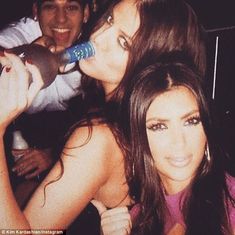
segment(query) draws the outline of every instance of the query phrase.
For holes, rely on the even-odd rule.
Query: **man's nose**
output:
[[[57,8],[56,14],[56,18],[57,22],[62,23],[64,23],[65,22],[67,18],[67,14],[65,9],[61,8],[59,8],[58,10]]]

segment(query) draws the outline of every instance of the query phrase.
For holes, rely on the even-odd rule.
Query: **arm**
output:
[[[113,140],[111,133],[107,127],[99,126],[94,126],[90,140],[87,142],[88,132],[88,128],[84,127],[80,128],[75,131],[67,142],[61,158],[64,165],[64,172],[61,178],[57,181],[47,186],[44,199],[44,188],[46,184],[56,179],[61,172],[60,164],[57,162],[48,175],[39,187],[29,202],[24,212],[32,228],[61,229],[66,229],[69,225],[80,213],[89,202],[96,194],[99,190],[108,180],[116,162],[112,161],[111,156],[113,149],[110,149],[110,136]]]
[[[25,17],[16,22],[9,24],[7,27],[0,31],[0,45],[4,48],[12,48],[21,45],[25,44],[29,44],[33,41],[39,37],[41,37],[42,33],[40,29],[39,23],[30,18],[26,17]]]
[[[0,198],[4,203],[0,203],[0,228],[29,228],[29,225],[20,210],[13,195],[9,179],[9,177],[4,149],[3,138],[4,133],[8,125],[22,112],[30,105],[33,99],[36,95],[43,84],[41,77],[38,71],[35,66],[26,63],[27,71],[19,58],[10,54],[0,55],[0,62],[4,67],[0,79],[0,151]],[[29,77],[27,70],[30,72],[32,73],[32,83],[28,87]]]
[[[41,90],[29,108],[25,112],[32,113],[36,113],[43,110],[53,111],[58,110],[64,110],[68,107],[66,101],[73,97],[77,94],[77,90],[80,85],[80,75],[77,71],[72,73],[57,76],[56,80],[47,88]],[[11,48],[25,44],[29,44],[33,42],[48,47],[50,47],[45,39],[46,37],[41,37],[42,33],[38,22],[30,18],[23,18],[15,23],[10,24],[9,26],[4,29],[0,31],[0,48]],[[56,50],[61,50],[61,48],[56,48]]]

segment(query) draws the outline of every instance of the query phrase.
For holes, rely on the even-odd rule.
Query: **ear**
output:
[[[38,20],[38,8],[35,2],[32,7],[32,10],[33,18],[35,21]]]
[[[90,16],[90,12],[88,4],[86,4],[84,8],[84,12],[83,23],[87,23],[88,20]]]

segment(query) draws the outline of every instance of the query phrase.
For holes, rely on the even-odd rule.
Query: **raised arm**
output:
[[[11,54],[5,53],[6,54],[1,53],[0,58],[0,62],[3,67],[0,78],[0,148],[0,197],[2,202],[0,206],[0,228],[28,228],[28,224],[20,210],[15,200],[10,184],[5,154],[4,149],[3,137],[6,129],[9,124],[22,112],[30,105],[33,99],[41,88],[43,84],[40,74],[36,67],[26,62],[26,68],[19,58]],[[32,75],[32,81],[29,86],[29,75],[28,70]]]

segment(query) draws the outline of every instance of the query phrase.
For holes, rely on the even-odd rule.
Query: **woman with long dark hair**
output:
[[[201,77],[188,58],[183,56],[175,54],[162,60],[146,67],[136,76],[136,83],[133,88],[129,103],[130,142],[131,149],[127,164],[129,164],[129,182],[130,194],[137,203],[130,212],[132,216],[132,230],[125,234],[144,235],[168,235],[172,234],[203,235],[215,234],[220,235],[230,235],[235,234],[235,180],[226,170],[226,156],[219,147],[210,115],[208,104]],[[114,220],[117,225],[123,224],[127,231],[130,231],[131,222],[127,223],[128,219],[127,212],[120,208],[106,211],[98,204],[98,208],[103,210],[102,217],[103,230],[107,232],[110,227],[110,223],[114,229]]]
[[[80,68],[84,74],[85,97],[84,102],[87,107],[87,112],[82,121],[75,125],[63,150],[61,158],[62,164],[57,163],[36,191],[26,207],[23,214],[17,207],[10,186],[5,178],[0,181],[2,185],[0,198],[7,203],[0,206],[4,219],[0,219],[0,228],[19,228],[66,229],[69,225],[81,212],[91,199],[96,198],[110,208],[125,205],[130,205],[132,201],[126,181],[124,160],[127,154],[128,146],[123,137],[123,132],[119,122],[119,109],[128,85],[131,80],[134,69],[143,58],[147,52],[156,52],[159,57],[162,53],[174,50],[186,50],[194,59],[195,63],[203,74],[205,70],[203,63],[205,56],[202,32],[193,11],[184,1],[174,0],[148,0],[144,1],[132,0],[112,1],[96,25],[90,37],[96,52],[95,56],[79,62]],[[11,73],[16,70],[19,62],[12,63],[13,57],[6,54],[7,63],[12,67]],[[0,172],[7,172],[5,164],[0,164]],[[4,122],[9,122],[8,117],[4,116]],[[0,133],[4,133],[6,126],[3,126]],[[21,107],[18,111],[22,111],[25,107]],[[2,80],[6,76],[4,72]],[[0,161],[4,161],[4,155]],[[9,216],[14,213],[14,217]]]

